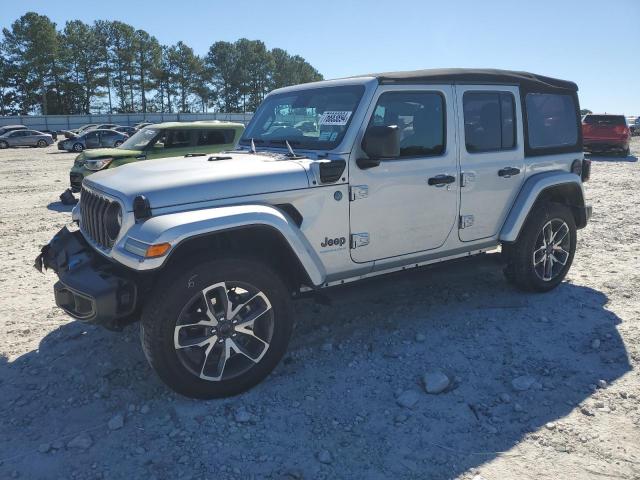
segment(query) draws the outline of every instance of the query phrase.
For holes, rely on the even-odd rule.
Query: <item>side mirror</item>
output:
[[[369,126],[366,131],[362,143],[362,147],[369,158],[365,159],[358,159],[356,162],[361,169],[371,168],[379,165],[381,159],[390,158],[397,158],[400,154],[400,130],[395,124],[391,126]]]

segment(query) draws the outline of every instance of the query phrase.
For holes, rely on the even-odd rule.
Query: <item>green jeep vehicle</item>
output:
[[[117,148],[86,150],[77,156],[70,173],[71,191],[79,192],[84,178],[94,172],[108,168],[113,168],[136,161],[177,156],[196,153],[215,153],[233,148],[241,136],[244,130],[244,125],[237,123],[214,121],[198,121],[194,122],[169,122],[150,125],[138,131]]]

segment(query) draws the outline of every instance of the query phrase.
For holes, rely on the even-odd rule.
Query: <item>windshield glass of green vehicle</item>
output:
[[[311,149],[332,149],[340,143],[354,115],[364,91],[364,86],[327,87],[314,89],[307,89],[269,96],[258,109],[253,120],[240,141],[241,145],[249,145],[252,139],[256,146],[283,146],[287,140],[292,147]]]
[[[144,150],[154,138],[158,135],[159,131],[158,129],[150,129],[146,128],[139,131],[132,136],[123,143],[119,148],[127,150]]]

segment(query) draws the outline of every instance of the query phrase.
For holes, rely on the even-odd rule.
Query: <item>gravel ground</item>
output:
[[[370,479],[404,478],[439,479],[640,478],[640,301],[639,297],[640,203],[640,138],[634,138],[631,157],[595,157],[587,193],[595,212],[590,225],[579,233],[578,251],[567,281],[550,294],[520,294],[504,282],[496,254],[358,284],[330,293],[325,303],[304,300],[296,303],[298,322],[288,356],[267,380],[250,392],[232,399],[204,402],[182,398],[166,389],[147,365],[140,348],[137,325],[117,334],[74,321],[53,305],[54,274],[39,275],[31,266],[40,246],[70,219],[69,210],[56,200],[65,187],[74,156],[51,148],[0,151],[0,188],[3,206],[0,215],[0,478],[147,479],[177,478]]]

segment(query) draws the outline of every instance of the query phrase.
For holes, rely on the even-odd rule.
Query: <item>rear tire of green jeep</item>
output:
[[[143,312],[141,324],[141,342],[147,359],[163,381],[178,393],[192,398],[207,399],[232,396],[244,392],[260,382],[275,368],[286,351],[293,327],[290,294],[282,280],[270,267],[259,261],[244,259],[226,259],[203,262],[190,267],[173,268],[165,274],[156,287]]]
[[[576,230],[575,220],[571,211],[566,205],[555,203],[540,203],[534,207],[520,233],[517,242],[510,244],[503,244],[502,248],[506,263],[504,273],[507,280],[523,291],[543,292],[550,291],[562,282],[571,266],[576,248]]]

